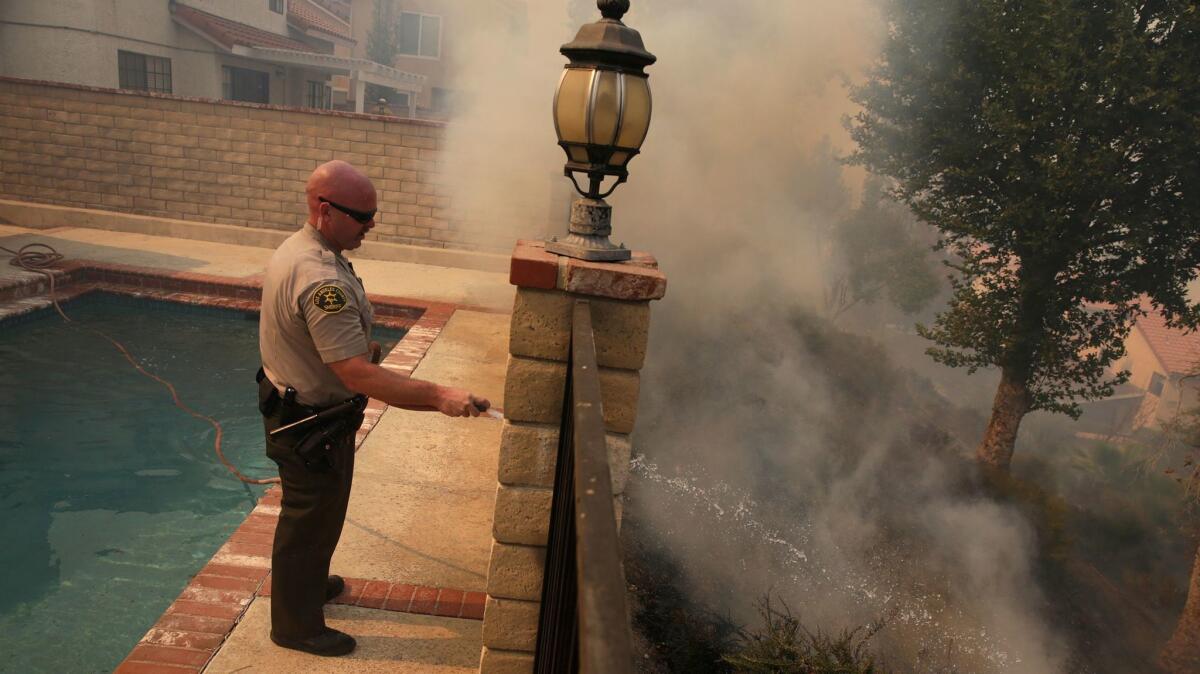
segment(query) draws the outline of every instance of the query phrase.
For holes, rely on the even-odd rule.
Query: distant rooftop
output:
[[[207,38],[231,51],[235,46],[283,49],[306,52],[318,52],[312,46],[294,39],[231,20],[176,2],[170,6],[174,18]]]
[[[312,0],[316,4],[322,7],[344,21],[350,22],[351,17],[351,4],[345,0]]]
[[[1189,332],[1168,326],[1162,316],[1156,312],[1152,312],[1146,316],[1138,319],[1135,327],[1140,330],[1153,351],[1168,372],[1172,374],[1184,374],[1192,372],[1200,362],[1200,331]]]
[[[317,31],[353,42],[350,24],[334,15],[313,0],[288,0],[288,19],[302,29]]]

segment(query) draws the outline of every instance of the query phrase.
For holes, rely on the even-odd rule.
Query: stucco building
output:
[[[1,0],[0,5],[0,75],[109,88],[136,89],[165,94],[364,112],[384,112],[404,117],[449,118],[457,98],[455,48],[477,31],[508,31],[519,35],[526,21],[525,0],[479,0],[469,3],[446,0],[55,0]],[[391,63],[375,63],[369,51],[379,17],[387,17],[391,26],[375,35],[389,35]],[[389,90],[386,110],[368,92],[372,84]]]
[[[365,100],[359,93],[368,84],[383,85],[418,98],[425,88],[426,77],[360,58],[352,28],[349,3],[334,0],[61,0],[5,0],[0,3],[0,74],[23,78],[169,94],[315,108],[348,107]]]
[[[1127,371],[1131,374],[1128,382],[1117,389],[1112,397],[1086,404],[1081,422],[1087,432],[1108,436],[1130,434],[1144,428],[1159,429],[1181,412],[1196,406],[1200,401],[1200,376],[1191,376],[1200,366],[1200,332],[1188,332],[1168,326],[1160,315],[1152,313],[1137,321],[1125,343],[1126,355],[1112,366],[1112,372]]]
[[[395,53],[391,65],[402,71],[425,76],[425,88],[411,96],[402,94],[387,102],[394,109],[412,106],[419,117],[446,118],[451,116],[462,94],[461,61],[463,43],[483,32],[521,35],[527,20],[527,6],[525,0],[474,0],[468,3],[457,0],[349,0],[351,29],[354,40],[353,56],[368,60],[372,30],[379,18],[389,16],[393,22]]]

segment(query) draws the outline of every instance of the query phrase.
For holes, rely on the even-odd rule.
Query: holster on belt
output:
[[[317,472],[331,472],[334,468],[331,452],[337,442],[347,434],[355,431],[361,425],[368,398],[361,394],[339,404],[324,408],[306,406],[295,402],[292,396],[280,396],[275,386],[260,369],[258,377],[259,391],[259,410],[265,417],[278,419],[279,426],[338,407],[343,409],[290,431],[278,434],[293,446],[296,454],[304,463],[306,467]]]
[[[273,383],[266,377],[264,369],[260,368],[256,375],[256,381],[259,387],[258,396],[258,407],[261,414],[265,417],[274,417],[279,411],[279,406],[282,401],[282,399]]]
[[[359,395],[346,401],[343,409],[335,414],[315,422],[303,430],[305,434],[296,446],[295,452],[304,462],[307,467],[318,472],[328,472],[333,469],[332,450],[337,442],[356,430],[361,425],[367,400],[366,396]]]

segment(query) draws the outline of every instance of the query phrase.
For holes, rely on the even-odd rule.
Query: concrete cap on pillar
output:
[[[634,251],[630,260],[622,262],[592,262],[554,254],[545,250],[545,242],[536,240],[518,240],[511,259],[510,283],[519,287],[562,290],[570,293],[632,301],[662,299],[666,290],[666,276],[658,267],[658,261],[649,253]]]

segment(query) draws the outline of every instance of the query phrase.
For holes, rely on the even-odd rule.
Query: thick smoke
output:
[[[638,29],[660,61],[649,69],[656,113],[641,156],[632,161],[630,181],[609,198],[614,208],[614,240],[656,254],[669,278],[668,298],[656,304],[637,432],[639,503],[631,513],[667,539],[696,594],[752,624],[751,598],[773,589],[812,624],[834,631],[884,618],[889,624],[875,639],[893,667],[942,660],[960,671],[1042,673],[1063,669],[1060,643],[1039,615],[1040,600],[1031,568],[1032,534],[1017,513],[975,496],[953,450],[928,451],[919,431],[937,427],[936,412],[911,403],[905,383],[873,364],[883,356],[867,342],[845,341],[818,327],[830,223],[850,204],[863,176],[841,169],[834,157],[851,149],[841,119],[855,110],[846,93],[875,59],[885,30],[876,8],[864,0],[698,2],[686,0],[636,0],[625,22]],[[549,106],[564,58],[556,51],[582,21],[597,16],[591,5],[532,0],[522,27],[459,43],[461,63],[476,76],[470,107],[449,127],[450,174],[456,207],[497,241],[566,231],[567,180],[557,175],[564,160],[553,135]]]
[[[460,32],[449,45],[455,84],[460,88],[455,114],[446,138],[445,171],[453,191],[451,205],[469,241],[487,248],[510,248],[515,238],[544,238],[565,227],[572,191],[568,181],[562,177],[563,154],[557,143],[550,110],[561,64],[557,48],[571,38],[567,8],[563,3],[538,0],[527,3],[496,0],[510,5],[508,21],[485,21],[455,27]]]

